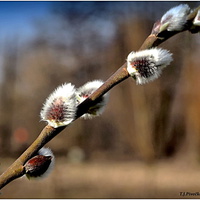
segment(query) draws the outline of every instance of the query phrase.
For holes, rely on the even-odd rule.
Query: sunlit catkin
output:
[[[55,128],[62,126],[65,126],[69,124],[74,120],[76,111],[76,96],[75,91],[76,91],[74,87],[71,83],[67,83],[60,86],[49,96],[44,104],[40,114],[42,120],[48,122],[48,124]]]
[[[135,52],[134,51],[129,54],[127,58],[127,70],[131,76],[135,79],[137,84],[144,84],[154,80],[158,78],[161,74],[163,69],[168,65],[169,65],[172,60],[172,55],[169,51],[162,49],[154,48],[152,49],[151,49]]]
[[[77,90],[77,100],[78,104],[79,104],[85,100],[87,98],[96,90],[104,83],[102,80],[93,80],[95,81],[88,82],[79,88]],[[82,118],[86,119],[90,119],[94,117],[98,116],[102,114],[108,101],[108,92],[98,99],[98,100],[95,105],[91,106],[86,114],[82,115]]]

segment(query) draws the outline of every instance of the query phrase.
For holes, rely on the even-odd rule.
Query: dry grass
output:
[[[200,192],[200,166],[186,162],[165,161],[150,165],[140,162],[110,162],[75,164],[69,164],[62,158],[57,158],[56,166],[52,174],[48,178],[38,181],[30,181],[24,177],[14,181],[2,189],[1,198],[195,198],[199,198],[200,196],[180,196],[180,192]],[[3,170],[7,166],[2,166]]]

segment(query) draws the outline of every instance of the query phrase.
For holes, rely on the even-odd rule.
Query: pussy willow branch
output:
[[[63,130],[67,127],[65,126],[57,128],[50,127],[52,126],[46,125],[42,131],[36,139],[18,159],[0,176],[0,189],[1,189],[10,182],[24,175],[25,174],[24,165],[28,160],[46,144]],[[83,102],[78,106],[77,111],[76,117],[74,121],[87,112],[89,108],[93,105],[95,105],[96,101],[112,88],[116,85],[125,80],[130,76],[127,70],[127,65],[126,63],[118,69],[105,83],[92,94]],[[166,31],[162,35],[150,34],[146,39],[140,48],[140,50],[148,49],[157,46],[173,36],[181,32],[171,32]],[[183,31],[189,30],[192,25],[192,21],[196,15],[198,10],[200,9],[200,6],[192,12],[188,17],[188,26]]]
[[[159,45],[168,39],[177,34],[184,31],[188,30],[190,31],[192,26],[192,22],[197,14],[198,10],[200,10],[200,6],[198,6],[193,12],[188,15],[187,20],[187,25],[184,30],[180,31],[176,31],[168,32],[170,31],[165,31],[160,34],[150,34],[146,39],[140,48],[140,50],[148,49],[154,47],[158,46]],[[198,30],[196,31],[200,31],[198,27]]]

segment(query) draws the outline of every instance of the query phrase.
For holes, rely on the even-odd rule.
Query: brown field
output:
[[[177,162],[172,160],[168,161],[161,161],[156,164],[147,164],[138,161],[132,162],[91,162],[80,164],[72,164],[68,163],[62,158],[58,158],[55,168],[52,174],[48,177],[39,181],[34,180],[30,181],[24,177],[21,178],[12,182],[1,191],[1,198],[195,198],[199,198],[200,186],[200,166],[193,163],[181,161]],[[192,195],[180,196],[180,192],[185,192],[196,193],[196,196]]]

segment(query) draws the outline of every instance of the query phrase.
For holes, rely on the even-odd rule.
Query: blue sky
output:
[[[34,36],[36,30],[35,23],[40,21],[40,20],[44,23],[49,21],[48,19],[52,13],[50,13],[53,6],[60,3],[59,1],[0,1],[0,42],[5,39],[9,37],[9,38],[18,37],[23,39],[24,40],[30,38],[30,36]],[[162,5],[167,5],[168,9],[171,8],[167,4],[170,2],[154,2],[150,4],[146,2],[130,2],[122,1],[121,4],[131,4],[137,11],[142,8],[140,7],[146,5],[150,6],[151,10],[153,7],[151,6]],[[177,2],[172,2],[172,4],[180,4]],[[114,2],[116,3],[120,5],[120,2]],[[167,10],[167,7],[166,9],[163,10]]]
[[[31,35],[34,30],[34,22],[37,20],[43,19],[48,16],[49,11],[50,7],[52,4],[52,2],[48,2],[42,1],[44,2],[36,1],[6,1],[1,1],[0,4],[0,38],[3,38],[7,36],[19,35],[23,37],[27,37],[31,36]]]

